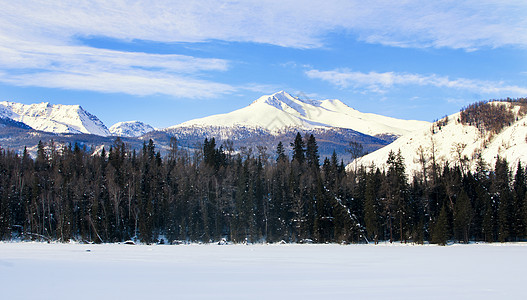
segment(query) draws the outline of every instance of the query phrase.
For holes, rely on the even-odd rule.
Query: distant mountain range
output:
[[[305,135],[314,134],[319,143],[321,157],[330,156],[335,151],[348,162],[346,150],[350,141],[360,142],[366,151],[371,152],[383,147],[399,137],[429,124],[428,122],[402,120],[369,113],[362,113],[349,107],[338,100],[319,100],[301,99],[282,91],[271,95],[262,96],[247,107],[225,114],[216,115],[189,121],[163,129],[155,129],[149,125],[138,121],[120,122],[108,128],[95,116],[91,114],[78,105],[64,105],[44,103],[27,105],[13,102],[0,102],[0,117],[4,120],[0,129],[0,146],[20,151],[25,146],[34,147],[39,139],[48,142],[52,139],[57,143],[80,143],[89,148],[94,149],[110,145],[117,136],[124,138],[131,147],[140,148],[143,142],[152,138],[161,151],[167,148],[171,137],[176,137],[181,147],[193,149],[207,138],[215,137],[218,145],[226,142],[235,151],[263,146],[271,153],[281,140],[287,147],[298,131]]]
[[[499,156],[507,159],[512,167],[520,161],[527,165],[527,101],[508,101],[472,104],[472,121],[466,121],[467,111],[454,114],[433,123],[421,121],[403,120],[358,111],[337,100],[318,100],[302,99],[283,92],[263,96],[244,108],[228,113],[192,120],[163,129],[155,129],[150,125],[137,121],[120,122],[108,128],[96,117],[77,105],[62,105],[45,103],[26,105],[13,102],[0,102],[0,146],[21,152],[26,145],[33,153],[39,140],[49,143],[52,139],[55,145],[77,143],[93,151],[101,150],[102,146],[109,148],[118,136],[133,149],[141,149],[143,142],[153,139],[158,149],[163,153],[169,148],[170,139],[175,136],[180,147],[191,151],[200,145],[205,139],[214,137],[218,146],[222,144],[231,151],[237,152],[265,150],[272,156],[277,144],[281,142],[287,147],[298,131],[303,135],[313,134],[317,139],[321,158],[330,156],[334,150],[347,164],[352,158],[346,151],[351,140],[360,143],[368,154],[347,167],[376,165],[385,168],[389,152],[401,152],[408,173],[422,172],[423,166],[430,166],[432,158],[439,165],[446,163],[457,164],[467,169],[475,169],[479,160],[487,163],[491,167]],[[494,122],[494,127],[481,127],[485,122]]]

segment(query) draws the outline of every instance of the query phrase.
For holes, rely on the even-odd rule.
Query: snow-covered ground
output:
[[[0,283],[2,299],[288,299],[525,299],[525,282],[527,266],[527,244],[480,244],[447,246],[375,245],[186,245],[103,245],[24,243],[0,243]]]

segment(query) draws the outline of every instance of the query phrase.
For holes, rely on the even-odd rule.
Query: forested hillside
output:
[[[499,159],[495,166],[488,166],[482,161],[477,172],[462,173],[461,168],[447,165],[435,165],[427,171],[408,179],[401,154],[390,153],[385,171],[374,168],[360,168],[348,172],[336,154],[320,161],[316,137],[297,135],[290,145],[278,144],[275,150],[277,159],[264,148],[245,149],[240,153],[231,152],[216,144],[215,139],[205,139],[201,150],[190,153],[177,147],[177,141],[173,138],[169,154],[162,158],[151,139],[140,152],[130,151],[119,138],[112,147],[92,156],[76,145],[57,150],[40,142],[36,159],[32,159],[25,151],[21,156],[5,149],[0,151],[0,239],[40,239],[64,241],[117,242],[133,239],[146,243],[181,241],[218,241],[224,238],[234,242],[350,242],[355,243],[388,241],[445,243],[450,240],[462,242],[475,241],[516,241],[526,239],[526,181],[524,167],[519,163],[513,176],[506,161]],[[292,148],[292,157],[286,155],[288,146]]]
[[[409,177],[428,171],[435,165],[442,166],[446,164],[459,166],[464,174],[467,171],[476,172],[481,160],[494,167],[498,158],[506,159],[513,168],[520,162],[525,165],[527,161],[527,102],[525,98],[494,100],[477,102],[468,106],[457,113],[442,118],[434,122],[431,126],[419,129],[412,133],[401,137],[392,143],[382,148],[360,158],[347,168],[352,168],[356,165],[368,167],[372,164],[382,169],[387,168],[387,160],[390,152],[401,152],[405,162],[405,168]]]

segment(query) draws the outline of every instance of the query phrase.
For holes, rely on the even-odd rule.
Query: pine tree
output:
[[[292,161],[296,161],[299,165],[303,164],[305,160],[305,145],[303,140],[302,137],[298,131],[293,143],[291,143],[291,147],[293,148],[293,156]]]
[[[490,198],[486,198],[485,200],[483,216],[482,229],[484,238],[486,242],[494,242],[495,240],[495,232],[494,234],[495,223],[494,208],[492,204],[492,200]]]
[[[285,151],[282,142],[280,141],[277,146],[276,152],[277,158],[276,160],[277,162],[285,160],[286,158]]]
[[[408,212],[407,214],[408,188],[407,179],[405,169],[404,160],[400,150],[396,155],[392,150],[389,154],[387,162],[388,166],[387,181],[388,179],[388,190],[387,188],[388,196],[388,212],[389,214],[388,219],[390,231],[390,241],[393,241],[393,227],[392,220],[397,220],[399,227],[398,229],[401,242],[406,240],[407,237],[405,232],[407,228],[407,222]]]
[[[310,168],[314,169],[318,169],[320,164],[319,159],[318,146],[315,137],[311,134],[308,139],[307,143],[306,154],[306,158],[307,164]]]
[[[507,161],[498,157],[496,163],[494,175],[493,186],[494,200],[498,203],[497,207],[498,211],[498,238],[501,243],[509,240],[511,233],[511,222],[513,218],[512,205],[512,196],[510,192],[509,181],[509,177],[510,175]]]
[[[373,239],[376,245],[379,238],[380,208],[380,204],[378,201],[377,192],[380,185],[380,172],[378,169],[375,173],[372,169],[367,178],[365,195],[364,214],[365,224],[367,233],[369,239]]]
[[[443,205],[437,221],[434,226],[434,230],[433,235],[432,242],[443,246],[447,244],[448,238],[448,225],[447,210],[446,205]]]
[[[456,201],[454,211],[454,230],[456,239],[465,243],[468,243],[469,239],[470,226],[472,218],[472,209],[471,205],[470,200],[466,192],[463,189]]]
[[[514,181],[513,190],[513,204],[512,229],[512,233],[515,240],[522,240],[525,236],[526,224],[524,218],[525,209],[524,200],[525,196],[527,192],[526,178],[524,170],[520,161],[518,163]]]

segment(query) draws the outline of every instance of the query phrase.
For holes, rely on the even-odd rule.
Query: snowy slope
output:
[[[440,166],[447,162],[451,165],[460,165],[467,170],[476,170],[477,157],[481,156],[489,167],[493,168],[497,157],[505,158],[508,162],[511,169],[515,170],[517,164],[520,160],[523,165],[527,165],[527,116],[521,117],[510,126],[506,127],[498,134],[484,133],[474,126],[459,124],[459,112],[448,117],[446,124],[439,124],[446,120],[441,120],[427,127],[408,135],[403,136],[391,144],[359,159],[356,164],[352,163],[347,167],[352,168],[356,165],[370,166],[373,164],[384,169],[390,151],[396,153],[400,150],[405,162],[407,173],[411,175],[417,172],[422,172],[422,163],[419,158],[420,154],[424,154],[427,166],[431,164],[432,153],[435,153],[436,161]],[[508,103],[494,103],[494,105],[511,105]],[[466,158],[467,162],[461,163],[460,158]]]
[[[56,133],[84,133],[105,136],[111,135],[104,124],[95,116],[89,113],[78,105],[53,105],[43,102],[43,103],[27,105],[13,102],[0,102],[0,117],[6,117],[23,123],[37,130]]]
[[[210,126],[223,127],[253,127],[262,128],[274,132],[290,127],[308,129],[330,127],[349,128],[368,135],[391,135],[400,136],[430,123],[427,122],[402,120],[368,113],[362,113],[349,107],[338,100],[307,100],[296,98],[282,91],[274,94],[262,96],[247,107],[225,114],[215,115],[182,123],[168,128],[173,129],[185,127],[206,127]]]
[[[138,137],[143,135],[154,130],[152,126],[139,121],[129,121],[125,122],[119,122],[115,124],[109,128],[110,133],[114,136],[127,137]]]

